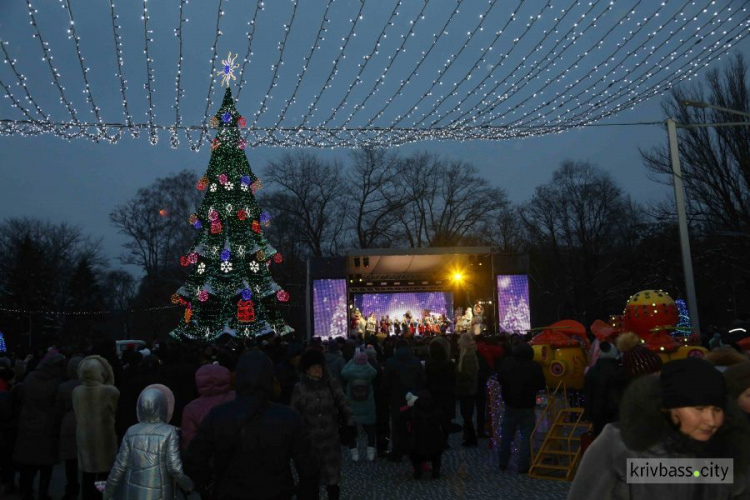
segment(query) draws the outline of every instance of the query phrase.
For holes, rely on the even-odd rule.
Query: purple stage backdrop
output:
[[[374,312],[378,320],[387,315],[392,319],[396,318],[401,319],[406,312],[410,311],[413,318],[421,318],[423,309],[429,310],[432,316],[437,317],[443,314],[449,319],[453,320],[453,294],[449,292],[419,292],[415,293],[388,293],[354,294],[354,306],[359,309],[365,317]]]
[[[500,331],[511,332],[524,332],[530,329],[529,284],[527,275],[497,275],[498,305],[498,311]]]
[[[321,280],[313,280],[313,312],[314,328],[313,335],[323,338],[342,336],[347,337],[347,292],[345,279],[325,279]]]

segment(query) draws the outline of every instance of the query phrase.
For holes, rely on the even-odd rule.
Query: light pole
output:
[[[682,124],[669,117],[666,121],[668,134],[675,200],[678,222],[683,269],[688,308],[693,332],[700,332],[700,327],[691,256],[685,202],[685,194],[680,164],[677,128],[717,127],[722,126],[749,126],[749,122]],[[691,107],[714,109],[718,111],[750,117],[750,113],[730,109],[698,101],[682,100],[680,104]]]

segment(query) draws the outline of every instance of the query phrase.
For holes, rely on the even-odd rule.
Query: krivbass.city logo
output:
[[[694,459],[641,458],[643,459],[627,459],[626,474],[626,483],[733,483],[733,459],[712,459],[708,458]]]

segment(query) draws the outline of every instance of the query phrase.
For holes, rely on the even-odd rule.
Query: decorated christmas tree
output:
[[[282,257],[265,239],[262,229],[270,224],[270,215],[261,211],[254,195],[263,185],[253,172],[244,152],[246,145],[238,129],[246,125],[246,120],[237,112],[231,90],[228,86],[221,107],[211,121],[211,127],[219,129],[211,145],[211,156],[206,174],[198,181],[197,189],[206,191],[202,204],[188,221],[198,232],[193,248],[180,258],[181,265],[192,268],[186,282],[172,297],[172,303],[185,305],[184,316],[174,335],[212,342],[224,333],[242,338],[260,336],[275,332],[283,323],[276,303],[289,301],[289,295],[274,282],[269,268],[273,264],[282,262]]]

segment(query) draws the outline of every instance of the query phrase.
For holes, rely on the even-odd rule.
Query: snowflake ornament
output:
[[[211,183],[210,188],[210,192],[216,192],[217,188],[217,187],[216,183]]]
[[[202,274],[205,272],[206,268],[206,267],[205,263],[201,263],[197,266],[197,270],[198,274]]]
[[[240,186],[241,190],[246,192],[247,190],[248,192],[248,185],[244,184],[241,184]]]
[[[233,189],[234,185],[232,182],[226,182],[226,184],[224,184],[224,188],[229,191],[230,191]]]
[[[250,269],[253,273],[257,273],[258,272],[260,267],[257,261],[251,261],[249,265]]]
[[[223,69],[218,71],[217,72],[217,76],[222,76],[221,85],[229,87],[229,80],[236,80],[236,76],[234,74],[234,70],[238,68],[240,65],[235,63],[238,54],[233,55],[229,52],[226,60],[222,60]]]
[[[231,271],[232,269],[232,263],[228,261],[222,261],[220,267],[221,271],[224,271],[222,272],[227,273]]]

